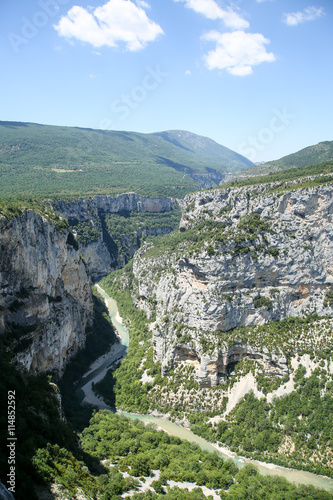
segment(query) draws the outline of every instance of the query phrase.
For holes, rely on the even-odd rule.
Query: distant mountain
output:
[[[243,156],[219,144],[213,140],[187,131],[177,130],[172,130],[153,134],[152,135],[160,137],[176,146],[192,152],[205,162],[209,161],[212,168],[215,164],[217,169],[221,162],[231,170],[239,170],[241,164],[243,169],[245,166],[253,166],[254,164]]]
[[[231,182],[237,179],[243,179],[248,177],[265,175],[281,171],[313,165],[333,160],[333,141],[324,141],[315,145],[307,147],[295,153],[285,156],[278,160],[268,162],[243,170],[240,175],[236,174],[228,175],[224,180],[224,182]]]
[[[212,140],[189,132],[176,130],[150,134],[119,131],[109,131],[70,127],[63,127],[16,122],[0,122],[0,198],[49,196],[54,197],[105,194],[116,194],[131,191],[146,195],[183,197],[189,192],[219,184],[227,172],[235,172],[253,165],[249,160]]]

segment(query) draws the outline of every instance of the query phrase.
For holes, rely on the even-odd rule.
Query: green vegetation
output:
[[[99,295],[93,287],[92,289],[93,293],[94,313],[94,321],[92,327],[87,330],[86,344],[84,349],[78,352],[66,367],[63,375],[58,382],[62,398],[62,403],[66,417],[74,426],[76,430],[81,430],[87,425],[92,414],[92,408],[80,405],[75,390],[77,380],[86,372],[92,362],[97,358],[109,350],[110,346],[117,341],[111,321],[103,299]]]
[[[135,249],[142,245],[143,240],[149,240],[151,236],[155,236],[161,233],[167,233],[172,231],[178,227],[181,216],[181,212],[178,208],[171,211],[162,213],[144,213],[136,212],[110,213],[105,216],[105,223],[106,229],[116,247],[115,251],[126,255],[128,260],[132,257]]]
[[[9,472],[7,440],[8,416],[7,412],[8,404],[7,399],[8,391],[15,394],[15,437],[17,438],[15,452],[16,489],[14,495],[16,500],[36,500],[37,498],[34,492],[33,483],[38,480],[33,463],[33,457],[37,448],[45,446],[49,443],[57,443],[61,446],[64,446],[73,453],[76,448],[76,439],[71,426],[60,418],[60,410],[56,394],[57,388],[49,383],[48,377],[44,374],[34,375],[23,370],[19,370],[9,362],[9,356],[3,353],[0,359],[0,444],[2,452],[0,456],[0,477],[3,483],[7,484],[7,476]]]
[[[236,466],[229,461],[225,462],[218,454],[214,454],[200,449],[198,445],[169,435],[163,431],[157,431],[152,424],[145,425],[138,420],[132,420],[123,416],[113,414],[107,411],[99,411],[91,420],[89,427],[84,430],[81,437],[83,450],[92,456],[101,459],[105,459],[117,464],[118,469],[125,471],[136,477],[149,476],[152,470],[160,470],[163,477],[163,484],[168,480],[195,482],[199,485],[205,485],[212,488],[226,488],[231,485],[233,481],[232,476],[237,470]]]
[[[201,449],[195,444],[169,435],[162,431],[158,431],[151,424],[145,425],[138,420],[132,420],[120,415],[116,415],[106,411],[100,411],[94,415],[90,422],[89,427],[84,430],[81,436],[83,450],[91,455],[112,465],[109,470],[113,472],[114,486],[121,478],[120,472],[126,472],[135,477],[150,476],[152,470],[160,470],[159,480],[155,480],[152,484],[156,492],[136,493],[132,498],[139,499],[153,499],[162,498],[183,500],[188,499],[199,500],[204,498],[200,486],[205,486],[219,491],[220,499],[249,499],[248,492],[252,491],[251,498],[258,499],[263,498],[284,500],[302,498],[324,500],[333,498],[331,494],[310,486],[296,487],[282,478],[277,477],[269,478],[261,476],[253,465],[247,465],[239,471],[231,461],[225,461],[216,453],[211,453]],[[180,488],[168,488],[167,480],[186,481],[199,485],[189,494]]]
[[[333,290],[328,290],[326,293],[326,295],[324,301],[324,307],[331,306],[333,305]]]
[[[267,221],[262,220],[260,214],[256,213],[252,213],[241,218],[238,224],[238,230],[243,231],[241,230],[254,234],[258,232],[263,233],[270,230],[271,226]]]
[[[276,232],[271,222],[262,218],[259,214],[253,213],[241,217],[237,225],[230,224],[224,213],[221,220],[217,220],[210,217],[209,214],[200,215],[196,220],[192,220],[189,228],[182,232],[176,231],[159,238],[153,245],[147,248],[144,257],[148,260],[156,257],[169,258],[174,262],[181,257],[187,257],[198,256],[205,249],[209,257],[210,256],[222,254],[227,255],[238,256],[252,251],[256,256],[261,253],[271,255],[275,258],[279,255],[278,249],[269,246],[268,234]],[[210,218],[204,218],[208,215]],[[162,265],[158,264],[160,269]]]
[[[286,156],[278,160],[265,163],[265,164],[253,167],[242,172],[242,175],[264,175],[270,173],[282,172],[286,173],[295,168],[303,168],[309,165],[318,163],[318,158],[323,162],[333,161],[333,141],[325,141],[312,146],[307,147],[295,153]]]
[[[309,354],[311,358],[328,356],[332,345],[332,322],[330,317],[320,317],[315,313],[301,317],[290,317],[282,320],[269,322],[263,325],[250,327],[238,327],[227,332],[219,332],[220,345],[232,345],[235,343],[248,344],[260,350],[267,348],[269,352],[282,352],[287,357],[298,354]]]
[[[233,187],[240,187],[270,183],[281,183],[281,186],[277,185],[271,189],[271,192],[279,191],[283,189],[287,190],[316,186],[329,183],[333,181],[333,162],[330,158],[330,161],[310,164],[308,162],[303,166],[256,176],[234,181],[223,185],[222,188]],[[253,176],[254,170],[242,171],[242,174],[247,173]],[[316,177],[313,179],[305,180],[302,182],[298,182],[303,178],[310,177],[312,176]],[[315,157],[315,162],[318,160]]]
[[[85,246],[91,243],[98,241],[101,233],[101,225],[100,221],[96,220],[93,224],[91,221],[81,222],[71,222],[70,226],[76,232],[79,243]]]
[[[289,394],[275,399],[273,403],[267,403],[264,399],[258,400],[252,394],[247,394],[243,399],[228,416],[226,422],[221,422],[214,431],[218,440],[222,442],[236,452],[281,465],[309,471],[333,477],[333,436],[332,432],[333,420],[332,413],[333,409],[332,386],[325,371],[318,369],[310,376],[306,378],[303,368],[299,368],[295,375],[295,390]],[[324,395],[322,392],[326,388]]]
[[[54,210],[48,200],[43,200],[29,197],[25,200],[19,200],[8,202],[0,199],[0,214],[9,219],[20,216],[28,210],[32,210],[48,220],[50,222],[54,224],[59,232],[62,232],[69,229],[70,227],[66,218],[62,217],[59,213]]]
[[[76,498],[76,492],[79,489],[90,495],[91,497],[95,497],[98,490],[98,484],[96,478],[90,474],[83,461],[79,461],[74,455],[65,448],[61,448],[57,445],[51,445],[49,442],[45,448],[39,448],[34,455],[32,462],[36,470],[39,479],[42,483],[47,484],[47,482],[55,483],[61,486],[68,495],[72,498]]]
[[[254,303],[255,308],[264,308],[271,309],[272,307],[272,301],[268,298],[264,296],[260,296],[253,301]]]
[[[109,294],[117,300],[119,309],[120,315],[127,320],[130,327],[131,340],[126,355],[119,368],[113,372],[109,371],[104,383],[96,384],[95,389],[105,397],[109,403],[118,408],[134,412],[146,413],[149,408],[149,402],[147,396],[152,384],[142,384],[140,380],[145,370],[151,375],[157,375],[161,368],[153,362],[152,355],[151,333],[148,328],[148,322],[145,313],[134,307],[132,299],[127,289],[132,289],[134,281],[134,277],[132,271],[132,263],[129,263],[121,270],[114,273],[103,280],[100,284]],[[143,359],[146,360],[141,364]]]
[[[150,196],[171,196],[181,198],[200,187],[200,174],[207,182],[207,176],[212,169],[216,175],[225,171],[234,171],[252,165],[246,159],[208,139],[200,137],[200,147],[195,146],[199,136],[188,133],[180,137],[178,131],[155,134],[143,134],[139,133],[41,125],[29,123],[0,122],[1,142],[0,147],[0,198],[8,200],[51,197],[56,198],[86,196],[103,194],[112,195],[132,191]]]
[[[326,491],[319,490],[312,486],[301,486],[297,487],[288,482],[283,478],[275,476],[261,476],[252,465],[247,465],[235,475],[235,483],[226,491],[221,490],[219,493],[221,500],[299,500],[327,500],[331,499],[332,495]],[[133,500],[211,500],[212,496],[207,497],[197,488],[189,492],[180,489],[176,487],[161,495],[149,492],[136,494],[133,495]]]

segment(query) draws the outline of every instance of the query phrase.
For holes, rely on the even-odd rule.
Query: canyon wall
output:
[[[277,183],[236,188],[218,189],[188,195],[184,201],[184,212],[180,226],[177,244],[173,243],[173,250],[146,245],[136,252],[133,269],[138,285],[136,304],[152,317],[156,313],[156,320],[151,324],[155,359],[162,362],[162,372],[165,373],[180,362],[185,362],[196,367],[197,378],[205,384],[215,385],[227,372],[229,364],[246,356],[261,359],[263,364],[283,374],[287,369],[286,354],[281,352],[264,352],[262,348],[239,344],[237,350],[233,342],[228,342],[228,333],[239,327],[250,327],[294,316],[299,317],[315,313],[320,316],[333,315],[332,287],[333,283],[333,197],[332,184],[316,187],[286,189],[286,185]]]
[[[85,345],[86,329],[93,321],[93,307],[91,291],[91,280],[97,280],[106,275],[108,271],[124,266],[127,258],[133,255],[140,245],[143,231],[138,228],[134,239],[125,233],[121,235],[120,246],[124,248],[124,252],[119,250],[109,234],[105,219],[109,213],[121,213],[125,216],[131,212],[158,214],[168,212],[178,207],[178,201],[165,198],[149,198],[130,193],[115,197],[101,196],[86,200],[82,198],[73,200],[52,202],[53,206],[48,208],[43,216],[30,208],[12,216],[0,214],[0,335],[4,348],[13,353],[15,359],[29,370],[62,372],[66,364],[77,351]],[[78,223],[87,223],[93,237],[84,244],[75,238],[75,228]],[[144,233],[154,235],[171,231],[164,227],[156,227]],[[53,215],[55,211],[61,214],[58,225],[46,214],[47,210]]]
[[[0,240],[1,249],[0,258],[0,332],[4,346],[14,353],[16,360],[29,370],[40,371],[56,370],[61,374],[67,362],[77,350],[85,345],[85,329],[92,322],[93,308],[89,274],[76,247],[74,238],[66,228],[59,232],[54,223],[32,210],[27,210],[12,218],[1,217],[0,222],[1,235]]]
[[[122,268],[138,249],[141,244],[141,238],[145,235],[155,236],[159,234],[165,234],[178,227],[167,228],[162,225],[153,229],[143,230],[137,227],[135,236],[130,237],[126,232],[122,235],[119,242],[120,250],[115,243],[111,229],[107,227],[106,219],[109,214],[121,214],[125,217],[132,212],[144,214],[153,214],[166,213],[179,208],[182,201],[177,199],[157,197],[151,198],[131,193],[125,193],[115,197],[107,196],[98,196],[88,199],[82,198],[66,201],[59,201],[53,204],[53,208],[69,221],[73,231],[78,237],[80,244],[80,251],[86,263],[93,280],[97,281],[113,270]],[[87,225],[90,229],[91,237],[84,241],[80,241],[80,237],[77,233],[77,226],[82,223]]]

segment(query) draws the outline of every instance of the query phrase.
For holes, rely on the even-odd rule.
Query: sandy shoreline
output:
[[[84,373],[85,374],[81,377],[84,378],[100,367],[107,359],[113,355],[117,354],[118,352],[122,350],[122,346],[119,341],[119,343],[113,344],[109,351],[104,354],[95,360],[89,367],[88,371]]]
[[[90,381],[81,388],[85,396],[82,402],[84,404],[89,404],[94,405],[101,409],[108,409],[114,411],[114,409],[105,403],[103,399],[95,394],[92,388],[92,384],[98,382],[104,378],[108,370],[112,367],[115,362],[119,362],[116,360],[105,368],[99,373]],[[121,352],[125,352],[124,347],[119,343],[113,345],[111,349],[106,353],[97,359],[90,365],[89,370],[83,375],[83,379],[84,378],[102,366],[105,361],[109,358],[116,355]]]

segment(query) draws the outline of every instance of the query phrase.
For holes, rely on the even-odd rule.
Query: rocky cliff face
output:
[[[281,190],[278,183],[242,188],[216,189],[208,192],[189,195],[185,198],[185,208],[177,240],[172,240],[173,252],[168,251],[168,246],[155,248],[151,245],[142,248],[136,253],[133,270],[138,282],[138,295],[137,304],[151,316],[156,312],[156,320],[152,325],[155,359],[162,362],[163,373],[181,362],[194,366],[199,380],[204,384],[214,385],[223,379],[232,363],[245,357],[261,360],[262,366],[283,374],[287,371],[286,354],[278,350],[265,351],[262,347],[236,342],[234,337],[228,342],[228,333],[237,327],[248,327],[295,316],[317,313],[321,316],[333,314],[332,286],[333,282],[333,196],[332,185],[299,189]]]
[[[156,214],[169,212],[179,208],[180,200],[168,198],[151,198],[131,193],[126,193],[115,197],[107,196],[99,196],[89,199],[81,198],[69,201],[60,201],[54,204],[54,209],[67,219],[72,227],[73,231],[77,235],[80,242],[80,251],[86,263],[93,280],[97,281],[113,270],[123,267],[129,258],[133,256],[140,246],[141,237],[145,234],[152,235],[164,234],[176,228],[157,227],[147,230],[141,230],[138,226],[134,239],[124,232],[119,241],[119,245],[123,251],[119,251],[113,237],[112,230],[107,227],[106,218],[109,214],[121,214],[125,216],[133,212],[145,214]],[[90,236],[80,241],[80,235],[76,230],[84,223]]]
[[[75,200],[67,201],[61,201],[54,203],[54,208],[58,211],[65,217],[70,220],[75,219],[82,221],[88,220],[89,215],[95,215],[100,212],[109,213],[138,211],[139,212],[162,212],[169,211],[179,205],[178,200],[170,198],[151,198],[139,195],[135,193],[125,193],[115,197],[107,196],[97,196],[90,199],[79,198]]]
[[[17,360],[28,369],[39,371],[54,370],[61,372],[72,355],[85,344],[85,329],[92,319],[93,309],[89,275],[79,253],[73,246],[73,239],[69,235],[68,230],[58,231],[53,223],[32,210],[27,210],[20,215],[10,219],[4,217],[0,219],[1,236],[0,271],[0,332],[4,345],[14,353]]]

